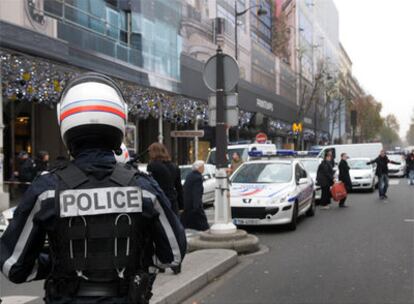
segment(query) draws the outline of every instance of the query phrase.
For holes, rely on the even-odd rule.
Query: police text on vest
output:
[[[137,187],[108,187],[106,188],[82,189],[62,191],[59,196],[60,208],[60,217],[69,217],[85,215],[92,215],[114,213],[133,213],[142,212],[142,196],[141,189]]]

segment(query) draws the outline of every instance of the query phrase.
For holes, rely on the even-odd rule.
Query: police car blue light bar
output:
[[[263,151],[257,150],[253,150],[248,152],[248,155],[253,158],[264,157],[272,157],[291,156],[296,156],[297,154],[297,152],[293,150],[288,150],[284,149],[286,150],[277,150],[276,153],[263,153]]]

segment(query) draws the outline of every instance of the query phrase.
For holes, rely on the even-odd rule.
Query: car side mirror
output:
[[[206,181],[210,179],[210,176],[208,175],[203,175],[203,180]]]
[[[302,185],[308,183],[308,179],[306,178],[300,178],[298,182],[297,183],[298,185]]]

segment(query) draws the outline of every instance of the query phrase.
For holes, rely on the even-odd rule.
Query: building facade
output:
[[[55,118],[55,105],[64,86],[70,79],[83,72],[94,71],[109,75],[119,82],[130,108],[127,142],[128,148],[139,155],[154,141],[163,141],[171,151],[174,159],[181,164],[193,160],[193,139],[171,138],[170,130],[194,129],[196,122],[205,132],[198,158],[204,158],[209,147],[214,146],[214,130],[208,126],[208,97],[211,93],[204,84],[202,77],[203,65],[210,56],[214,55],[219,43],[227,54],[237,57],[241,77],[237,87],[240,112],[239,125],[229,129],[229,141],[251,140],[262,130],[280,148],[295,142],[299,148],[306,148],[316,143],[328,142],[331,138],[327,91],[329,76],[336,76],[340,68],[349,76],[342,86],[356,96],[358,90],[345,55],[341,54],[338,36],[338,13],[332,0],[64,0],[5,0],[0,2],[0,54],[1,58],[5,159],[10,160],[4,167],[7,180],[16,168],[16,156],[22,149],[34,154],[41,150],[48,150],[53,158],[66,153],[61,141]],[[344,112],[341,116],[340,138],[350,129]],[[292,133],[292,123],[303,123],[303,133],[299,135]],[[260,6],[267,13],[257,14]]]

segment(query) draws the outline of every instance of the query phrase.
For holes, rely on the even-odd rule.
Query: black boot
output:
[[[180,273],[181,273],[181,263],[180,265],[172,267],[171,268],[174,274],[176,275]]]

